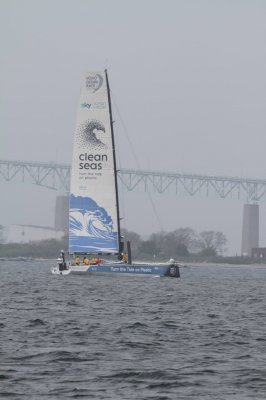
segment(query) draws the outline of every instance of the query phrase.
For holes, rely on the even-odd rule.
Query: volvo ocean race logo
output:
[[[99,90],[103,83],[103,77],[99,74],[94,74],[96,75],[92,75],[86,76],[86,89],[91,92],[94,93],[98,90]]]

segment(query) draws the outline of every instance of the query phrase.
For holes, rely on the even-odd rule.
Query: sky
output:
[[[265,151],[266,139],[266,0],[0,0],[0,44],[1,48],[0,79],[0,160],[17,160],[43,162],[71,163],[73,138],[81,79],[86,70],[108,69],[113,107],[115,135],[119,167],[149,170],[261,178],[265,179],[266,163]],[[228,239],[227,254],[240,254],[243,201],[198,197],[191,198],[164,194],[152,196],[163,230],[168,231],[188,226],[199,232],[206,230],[222,231]],[[7,183],[1,180],[1,201],[0,224],[7,226],[11,224],[32,224],[53,226],[56,192],[20,183]],[[135,192],[130,193],[122,192],[125,227],[144,236],[160,230],[147,194]],[[266,204],[260,203],[260,246],[266,246]]]

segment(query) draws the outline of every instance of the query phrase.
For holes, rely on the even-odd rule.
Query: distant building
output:
[[[56,230],[55,228],[38,226],[36,225],[12,225],[8,228],[7,239],[7,243],[27,243],[32,241],[36,241],[50,239],[56,239],[60,240],[64,235],[64,231]]]
[[[265,261],[266,263],[266,248],[261,248],[257,247],[259,248],[252,248],[252,257],[254,260],[261,261]]]

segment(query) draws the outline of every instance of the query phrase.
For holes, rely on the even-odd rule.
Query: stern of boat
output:
[[[180,276],[180,272],[178,263],[173,260],[170,260],[169,266],[167,271],[166,276],[173,278],[179,278]]]

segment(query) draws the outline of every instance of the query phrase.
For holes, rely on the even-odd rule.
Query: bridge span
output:
[[[155,192],[160,194],[167,193],[171,193],[177,195],[185,194],[191,196],[216,196],[221,199],[232,198],[238,199],[250,203],[257,203],[262,200],[266,200],[266,180],[241,177],[215,176],[172,172],[164,172],[143,170],[125,169],[120,169],[118,172],[119,183],[128,191],[135,191],[133,190]],[[70,188],[70,176],[71,166],[66,164],[31,162],[8,160],[0,160],[0,178],[8,182],[12,181],[29,183],[47,188],[56,191],[68,193]]]
[[[170,172],[163,172],[142,170],[124,169],[117,170],[119,185],[128,191],[132,191],[136,190],[141,191],[160,194],[171,193],[175,195],[204,196],[215,196],[222,199],[231,198],[241,200],[246,203],[244,206],[242,240],[242,253],[250,255],[252,247],[258,247],[259,241],[259,225],[258,202],[266,199],[266,180],[240,177],[216,176]],[[40,186],[63,193],[68,194],[70,189],[70,178],[71,166],[67,164],[31,162],[10,160],[0,160],[0,179],[9,182],[22,182],[29,183]],[[61,201],[57,206],[57,212],[63,203]]]

